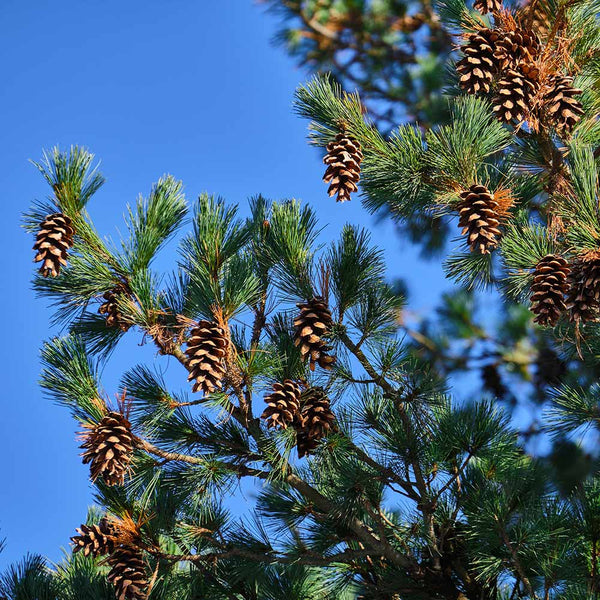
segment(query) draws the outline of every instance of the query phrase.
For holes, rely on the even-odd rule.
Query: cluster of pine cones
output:
[[[226,371],[227,356],[230,344],[224,328],[215,322],[201,319],[191,331],[187,344],[186,354],[189,373],[188,380],[193,382],[193,391],[209,394],[222,388]],[[330,333],[333,322],[331,313],[324,298],[317,296],[298,304],[299,312],[298,316],[294,321],[294,343],[299,349],[302,360],[308,362],[310,370],[314,371],[317,365],[326,370],[331,369],[337,358],[329,354],[332,349],[324,340]]]
[[[533,281],[531,287],[531,310],[536,316],[534,321],[543,326],[555,326],[562,314],[567,313],[570,321],[578,325],[596,321],[600,318],[600,251],[593,250],[582,254],[570,263],[562,256],[555,254],[549,254],[543,257],[537,264],[533,274]]]
[[[318,445],[319,441],[335,428],[335,418],[330,406],[330,401],[323,389],[318,387],[309,387],[304,381],[298,382],[287,379],[282,383],[274,383],[272,392],[264,398],[267,406],[260,418],[266,419],[268,428],[282,428],[293,427],[296,433],[296,444],[299,458],[312,454]],[[314,371],[317,365],[326,370],[331,369],[337,358],[328,353],[333,349],[326,342],[324,338],[330,334],[333,321],[331,313],[324,298],[317,295],[306,302],[298,303],[299,315],[294,321],[294,344],[298,347],[303,361],[308,361],[310,370]]]
[[[278,428],[285,429],[290,426],[295,429],[297,450],[299,458],[312,454],[318,445],[320,440],[326,437],[330,431],[335,430],[335,417],[330,407],[330,402],[322,387],[307,387],[305,383],[287,379],[282,383],[274,383],[272,392],[264,398],[267,406],[261,417],[266,420],[268,428]]]
[[[98,557],[105,556],[105,564],[111,567],[107,577],[114,587],[118,600],[145,600],[147,596],[146,591],[149,583],[142,551],[136,542],[136,536],[132,536],[130,532],[124,535],[117,522],[112,522],[103,517],[97,525],[82,525],[77,530],[78,535],[71,537],[75,553],[81,551],[86,556]]]
[[[500,14],[501,4],[500,0],[475,0],[474,7],[483,13],[492,12],[498,26],[490,29],[484,27],[467,35],[461,49],[464,56],[458,62],[459,86],[470,94],[493,94],[494,110],[498,118],[504,122],[518,124],[524,121],[535,122],[554,127],[560,135],[569,134],[584,112],[581,104],[577,97],[583,91],[573,86],[573,78],[544,64],[541,41],[533,28],[518,25],[513,19]]]

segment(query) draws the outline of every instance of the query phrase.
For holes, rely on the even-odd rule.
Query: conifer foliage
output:
[[[461,45],[452,69],[458,75],[447,121],[429,129],[407,123],[386,137],[371,120],[357,93],[348,93],[323,74],[296,90],[295,111],[310,121],[310,141],[327,154],[329,190],[345,201],[360,186],[365,209],[391,213],[397,220],[432,217],[459,227],[462,235],[444,264],[448,276],[465,289],[446,296],[435,327],[415,330],[406,325],[402,301],[387,281],[382,256],[363,229],[348,225],[330,245],[321,243],[319,214],[298,202],[252,198],[245,219],[223,199],[203,194],[189,208],[179,181],[164,176],[126,212],[128,237],[116,248],[98,234],[85,208],[103,182],[86,150],[52,151],[37,166],[51,187],[52,198],[26,215],[26,228],[44,242],[50,271],[35,275],[34,288],[52,303],[65,334],[45,343],[42,352],[44,390],[83,426],[83,448],[103,514],[91,516],[72,539],[75,552],[62,566],[47,571],[32,562],[0,584],[0,593],[13,600],[21,581],[42,590],[72,589],[75,574],[86,581],[88,597],[127,600],[186,598],[373,600],[595,599],[600,589],[598,562],[599,485],[596,465],[576,436],[598,425],[597,359],[600,343],[594,323],[600,315],[600,185],[598,180],[600,37],[596,2],[532,2],[529,7],[483,1],[442,0],[437,7]],[[531,455],[502,404],[520,391],[504,381],[522,372],[546,401],[542,429],[559,441],[548,458]],[[131,360],[114,392],[122,400],[110,409],[101,379],[102,368],[125,335],[153,344],[152,366]],[[476,323],[471,301],[477,288],[493,289],[513,303],[496,341]],[[468,402],[450,397],[448,370],[468,368],[471,361],[483,378]],[[178,258],[168,276],[155,272],[153,258],[184,222],[190,233],[179,237]],[[241,519],[223,508],[225,497],[254,482],[259,496]],[[514,345],[508,365],[499,349],[518,329],[539,342]],[[332,27],[332,4],[321,0],[325,27]],[[435,336],[446,331],[453,337],[439,355]],[[482,347],[477,360],[463,354]]]

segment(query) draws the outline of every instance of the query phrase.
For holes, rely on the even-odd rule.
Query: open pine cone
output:
[[[580,324],[597,321],[600,317],[600,251],[592,251],[585,254],[572,264],[569,279],[569,289],[566,301],[570,321]]]
[[[301,458],[314,452],[320,440],[327,436],[329,432],[335,430],[335,417],[330,407],[330,403],[329,399],[322,388],[311,388],[303,394],[301,410],[294,421],[294,425],[297,435],[297,447],[298,457]]]
[[[282,383],[277,382],[273,386],[273,392],[264,398],[267,406],[260,418],[267,420],[267,426],[270,428],[287,428],[293,421],[299,411],[301,390],[299,385],[292,380],[287,379]]]
[[[103,517],[97,525],[82,525],[77,530],[78,535],[71,537],[74,547],[73,552],[82,551],[85,556],[91,555],[92,557],[96,557],[111,553],[114,549],[116,541],[116,531],[114,525],[108,521],[107,517]]]
[[[205,394],[209,394],[221,388],[223,378],[225,373],[226,359],[229,343],[223,328],[213,322],[201,320],[192,331],[187,343],[187,348],[185,352],[188,358],[188,366],[189,370],[188,381],[194,380],[193,391],[196,392],[200,391]]]
[[[457,71],[459,75],[459,86],[470,94],[489,93],[493,80],[498,68],[498,62],[494,55],[499,34],[493,29],[483,28],[475,33],[471,33],[466,36],[466,42],[460,47],[464,57],[457,62]]]
[[[304,303],[296,304],[300,310],[299,316],[294,320],[295,334],[294,344],[300,348],[300,353],[303,360],[309,359],[310,369],[314,371],[316,364],[325,369],[329,370],[335,362],[336,358],[327,354],[331,349],[322,338],[327,336],[333,323],[331,313],[322,297],[315,297]]]
[[[573,77],[558,75],[551,79],[546,87],[543,100],[546,112],[559,132],[569,134],[580,119],[584,112],[582,103],[575,97],[583,93],[581,89],[573,87]]]
[[[106,563],[111,567],[107,577],[114,586],[117,600],[147,600],[146,591],[149,582],[146,573],[146,565],[141,550],[133,546],[121,545],[108,556]]]
[[[106,301],[101,304],[98,310],[99,314],[105,315],[106,326],[110,328],[119,327],[124,332],[128,331],[132,327],[130,323],[125,322],[118,306],[118,295],[123,293],[123,290],[115,289],[104,293],[102,297]]]
[[[540,47],[540,42],[535,32],[529,29],[519,29],[500,33],[494,48],[494,59],[500,70],[511,68],[515,69],[519,63],[534,63],[538,56]]]
[[[548,254],[540,260],[535,269],[533,283],[531,287],[531,310],[536,316],[533,321],[543,326],[555,326],[561,314],[566,310],[565,297],[569,287],[568,282],[568,276],[570,272],[570,268],[566,260],[561,256],[553,254]]]
[[[531,103],[539,88],[537,77],[537,70],[529,65],[519,65],[519,67],[506,69],[498,82],[497,89],[497,94],[494,100],[494,104],[493,109],[498,119],[508,123],[515,121],[520,122],[524,121],[531,107]]]
[[[86,431],[82,433],[83,443],[81,447],[84,451],[82,455],[84,464],[90,464],[90,475],[93,482],[101,475],[108,486],[122,485],[132,460],[135,443],[135,438],[131,429],[131,424],[125,416],[119,412],[111,411],[95,425],[86,426]]]
[[[47,216],[41,224],[36,239],[33,249],[37,251],[34,262],[41,262],[40,273],[45,277],[51,276],[56,277],[60,274],[61,266],[67,266],[67,255],[68,251],[73,245],[73,238],[74,232],[71,219],[62,213],[54,213]]]
[[[461,201],[458,207],[459,213],[459,225],[462,229],[462,235],[467,234],[467,241],[471,251],[478,251],[482,254],[487,254],[497,246],[500,234],[499,225],[500,221],[499,210],[499,205],[494,196],[484,185],[474,184],[467,190],[462,191],[460,195]]]
[[[360,167],[363,157],[360,144],[356,139],[342,132],[336,136],[335,140],[327,144],[327,153],[323,160],[327,167],[323,180],[330,184],[328,191],[329,196],[337,195],[337,202],[350,201],[350,194],[357,191],[357,185],[360,178]]]

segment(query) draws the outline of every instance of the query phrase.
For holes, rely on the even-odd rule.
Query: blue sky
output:
[[[274,199],[296,197],[315,206],[326,229],[325,238],[335,237],[345,222],[357,223],[372,229],[376,243],[385,249],[390,277],[406,277],[411,284],[411,307],[423,311],[433,307],[444,282],[439,262],[419,263],[415,250],[397,238],[391,224],[376,224],[357,201],[340,205],[327,197],[320,154],[306,143],[306,124],[291,112],[293,89],[308,76],[271,42],[278,21],[251,0],[220,0],[214,3],[189,0],[62,0],[58,2],[3,0],[0,4],[0,53],[4,58],[0,103],[3,125],[0,164],[4,265],[4,342],[0,347],[4,388],[0,426],[0,535],[7,538],[7,548],[0,556],[0,570],[30,550],[57,560],[75,526],[82,522],[93,496],[75,439],[76,424],[66,411],[43,398],[38,386],[40,342],[58,332],[49,328],[49,313],[44,300],[36,299],[29,285],[33,269],[32,239],[20,227],[20,215],[34,199],[45,197],[49,189],[27,159],[39,159],[43,148],[81,144],[96,154],[107,182],[88,207],[98,229],[109,236],[122,226],[124,206],[149,188],[165,172],[183,180],[190,201],[203,191],[223,195],[229,202],[245,204],[247,198],[258,193]],[[158,360],[148,347],[140,349],[141,336],[133,333],[117,357],[127,365],[111,365],[106,372],[108,383],[116,382],[121,371],[139,361],[138,352],[150,361]]]

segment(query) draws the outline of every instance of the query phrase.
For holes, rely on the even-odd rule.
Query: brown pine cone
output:
[[[350,194],[357,191],[357,187],[360,177],[360,167],[363,157],[360,144],[356,139],[343,132],[337,135],[335,140],[327,144],[327,153],[323,160],[327,167],[323,181],[329,184],[328,193],[330,197],[337,194],[337,202],[350,201]]]
[[[294,321],[295,334],[294,344],[300,348],[300,353],[303,360],[309,359],[310,371],[314,371],[316,364],[325,369],[329,370],[335,362],[336,358],[327,354],[331,349],[322,338],[330,334],[330,329],[333,323],[330,311],[322,297],[315,297],[304,303],[296,304],[300,310],[299,316]]]
[[[111,568],[108,574],[107,578],[114,585],[117,600],[147,600],[146,591],[148,584],[148,579],[146,575],[146,565],[141,550],[133,546],[122,545],[113,551],[107,558],[107,563]]]
[[[90,464],[90,475],[93,482],[101,475],[108,486],[122,485],[132,460],[135,443],[135,438],[131,429],[131,424],[125,416],[118,412],[110,411],[98,424],[86,426],[86,431],[82,433],[83,443],[81,447],[84,451],[82,455],[84,464]]]
[[[552,28],[550,17],[548,13],[548,8],[544,3],[537,0],[526,0],[523,6],[517,11],[516,16],[517,22],[527,29],[536,33],[540,40],[545,41]]]
[[[466,42],[460,47],[464,57],[457,62],[457,71],[459,75],[459,86],[470,94],[489,93],[491,85],[498,68],[498,62],[494,56],[497,41],[500,37],[498,32],[484,27],[475,33],[471,33],[466,36]]]
[[[567,308],[569,311],[570,321],[580,324],[597,321],[600,315],[600,251],[590,251],[579,258],[571,267],[569,279],[569,289],[566,301]]]
[[[506,69],[498,83],[497,94],[494,100],[494,104],[493,109],[498,119],[509,123],[513,121],[521,122],[525,120],[531,106],[531,103],[539,88],[537,78],[537,69],[531,67],[527,65],[521,65],[516,69]]]
[[[573,87],[573,78],[565,76],[559,75],[553,77],[545,88],[543,100],[546,113],[553,123],[556,129],[562,133],[569,134],[580,119],[584,112],[582,104],[575,96],[582,94],[582,90]]]
[[[105,516],[97,525],[82,525],[77,529],[78,535],[71,537],[74,547],[73,552],[83,551],[84,556],[90,555],[94,557],[111,553],[114,549],[116,541],[116,530],[112,523],[111,524]]]
[[[459,216],[459,225],[462,229],[462,235],[468,234],[467,241],[471,251],[478,251],[482,254],[487,254],[498,245],[498,238],[501,233],[499,229],[500,217],[498,213],[499,205],[494,196],[484,185],[474,184],[467,190],[462,191],[460,195],[461,201],[458,206]]]
[[[62,213],[54,213],[47,216],[41,224],[36,239],[33,249],[37,251],[34,262],[41,262],[40,273],[45,277],[50,276],[55,277],[59,275],[62,266],[66,266],[68,250],[73,246],[73,240],[74,232],[71,219]]]
[[[327,436],[330,431],[335,431],[335,417],[330,407],[330,402],[322,388],[311,388],[302,394],[302,406],[300,412],[294,421],[294,426],[297,436],[297,447],[298,457],[301,458],[314,452],[320,440]]]
[[[271,428],[275,427],[285,429],[292,423],[299,411],[301,390],[299,384],[287,378],[283,383],[275,383],[273,386],[273,392],[263,398],[268,405],[260,417],[267,420],[267,427]]]
[[[499,12],[502,7],[502,0],[474,0],[473,7],[477,10],[482,14],[487,14],[488,12],[495,13]]]
[[[543,326],[555,326],[561,315],[566,309],[565,296],[569,288],[568,279],[570,268],[566,260],[561,255],[549,254],[540,260],[535,269],[533,283],[531,287],[531,310],[536,316],[533,321]]]
[[[114,290],[105,292],[103,295],[104,303],[102,303],[98,310],[99,314],[105,315],[106,326],[110,328],[119,327],[124,333],[131,327],[130,323],[125,322],[118,306],[118,295],[123,293],[123,291],[119,289]]]
[[[515,68],[521,63],[533,64],[539,55],[540,43],[538,38],[534,31],[524,28],[500,33],[494,48],[494,60],[498,67],[501,71],[507,68]]]
[[[189,371],[188,381],[194,380],[193,391],[196,392],[200,391],[205,394],[209,394],[221,388],[226,366],[226,358],[229,346],[229,342],[222,327],[212,321],[201,320],[191,332],[191,335],[187,342],[187,348],[185,352],[188,358],[188,367]]]

